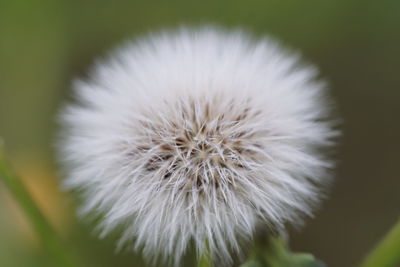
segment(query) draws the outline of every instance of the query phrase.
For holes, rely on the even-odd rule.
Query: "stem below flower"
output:
[[[27,216],[35,229],[41,238],[43,243],[46,248],[53,256],[57,262],[57,266],[68,267],[75,267],[81,265],[76,263],[75,258],[69,255],[68,251],[56,233],[43,215],[27,190],[19,178],[14,173],[11,169],[5,157],[3,149],[0,143],[0,180],[2,180]]]
[[[324,263],[317,259],[311,254],[305,253],[295,253],[291,252],[289,248],[284,239],[275,235],[271,234],[257,241],[253,249],[249,260],[240,266],[243,267],[261,267],[265,266],[272,267],[286,267],[290,266],[303,267],[327,267]]]
[[[398,266],[395,264],[400,264],[400,219],[396,224],[377,246],[368,254],[364,261],[361,265],[361,267],[373,267],[380,266],[385,267]]]
[[[213,264],[211,259],[205,254],[203,254],[199,259],[197,265],[197,267],[213,267]]]

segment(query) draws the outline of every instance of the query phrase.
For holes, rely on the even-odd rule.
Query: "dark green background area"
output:
[[[0,0],[0,133],[12,158],[34,155],[53,163],[57,111],[63,101],[71,97],[70,84],[73,78],[87,75],[87,71],[94,59],[122,41],[148,32],[183,25],[215,24],[229,28],[241,27],[257,35],[269,34],[280,40],[286,45],[302,52],[305,59],[316,64],[320,69],[322,75],[330,84],[332,97],[337,104],[338,112],[343,121],[341,127],[343,134],[336,155],[338,162],[335,182],[330,196],[314,219],[310,219],[301,231],[291,231],[291,245],[295,250],[311,252],[331,266],[345,267],[355,265],[371,247],[399,218],[400,205],[400,177],[399,173],[400,129],[400,1],[376,0],[260,1],[253,0],[243,1],[112,1],[108,0],[92,1],[38,1]],[[141,260],[130,253],[113,254],[112,238],[100,242],[90,235],[90,227],[79,224],[68,237],[93,266],[142,266]],[[52,266],[43,251],[11,246],[9,240],[13,239],[12,229],[0,229],[0,266]],[[0,204],[0,220],[8,216]]]

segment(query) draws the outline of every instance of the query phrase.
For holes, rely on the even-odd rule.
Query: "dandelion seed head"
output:
[[[141,250],[148,259],[157,255],[165,259],[172,258],[177,265],[192,241],[199,254],[209,253],[224,264],[230,264],[233,253],[240,253],[242,243],[251,239],[257,226],[262,225],[277,231],[284,231],[286,224],[298,225],[304,216],[310,216],[321,198],[323,189],[329,180],[328,172],[331,164],[320,151],[332,145],[332,138],[337,134],[332,128],[329,104],[325,96],[325,84],[318,80],[315,68],[299,63],[299,56],[284,49],[276,42],[268,38],[256,40],[239,31],[226,32],[220,29],[202,28],[158,33],[125,45],[112,52],[110,56],[96,65],[89,80],[75,82],[77,103],[68,105],[62,112],[63,138],[60,146],[61,158],[68,168],[65,186],[82,192],[84,200],[81,214],[96,213],[103,215],[100,225],[102,236],[122,227],[118,246],[126,246]]]

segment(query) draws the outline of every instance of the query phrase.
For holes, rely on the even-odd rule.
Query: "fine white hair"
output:
[[[171,260],[177,265],[191,243],[200,254],[209,254],[224,264],[232,263],[232,255],[240,253],[243,242],[251,239],[257,226],[262,225],[279,232],[284,231],[286,224],[298,225],[305,216],[310,216],[321,198],[329,177],[330,163],[321,152],[332,145],[332,138],[336,133],[330,118],[330,105],[326,98],[326,85],[318,79],[318,73],[314,67],[299,63],[299,55],[282,48],[280,44],[269,38],[256,39],[240,31],[227,31],[211,28],[186,29],[160,32],[126,44],[112,52],[107,58],[97,63],[88,79],[75,82],[76,103],[67,105],[62,112],[63,137],[60,146],[60,157],[67,167],[66,188],[80,191],[83,197],[82,214],[97,214],[101,216],[100,228],[103,236],[117,229],[121,231],[118,246],[134,248],[141,251],[149,259],[159,258]]]

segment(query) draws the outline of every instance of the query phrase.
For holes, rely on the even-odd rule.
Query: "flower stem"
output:
[[[201,255],[198,261],[197,266],[198,267],[213,267],[212,261],[211,260],[209,256],[205,254]]]
[[[321,261],[315,258],[312,254],[306,253],[295,253],[290,250],[286,242],[283,238],[278,236],[274,234],[270,234],[260,239],[256,240],[255,244],[251,252],[250,258],[245,263],[240,266],[243,267],[261,267],[265,266],[272,267],[286,267],[290,266],[303,267],[326,267],[326,265]]]
[[[0,143],[0,179],[5,185],[19,204],[21,208],[25,213],[40,237],[44,245],[48,251],[53,256],[55,261],[57,261],[57,266],[67,267],[80,266],[66,248],[54,230],[41,212],[29,193],[19,178],[12,170],[6,159],[3,149]]]
[[[397,266],[397,264],[400,264],[400,219],[393,228],[389,232],[380,242],[367,256],[364,261],[361,265],[361,267],[374,267],[379,266],[386,267]]]

